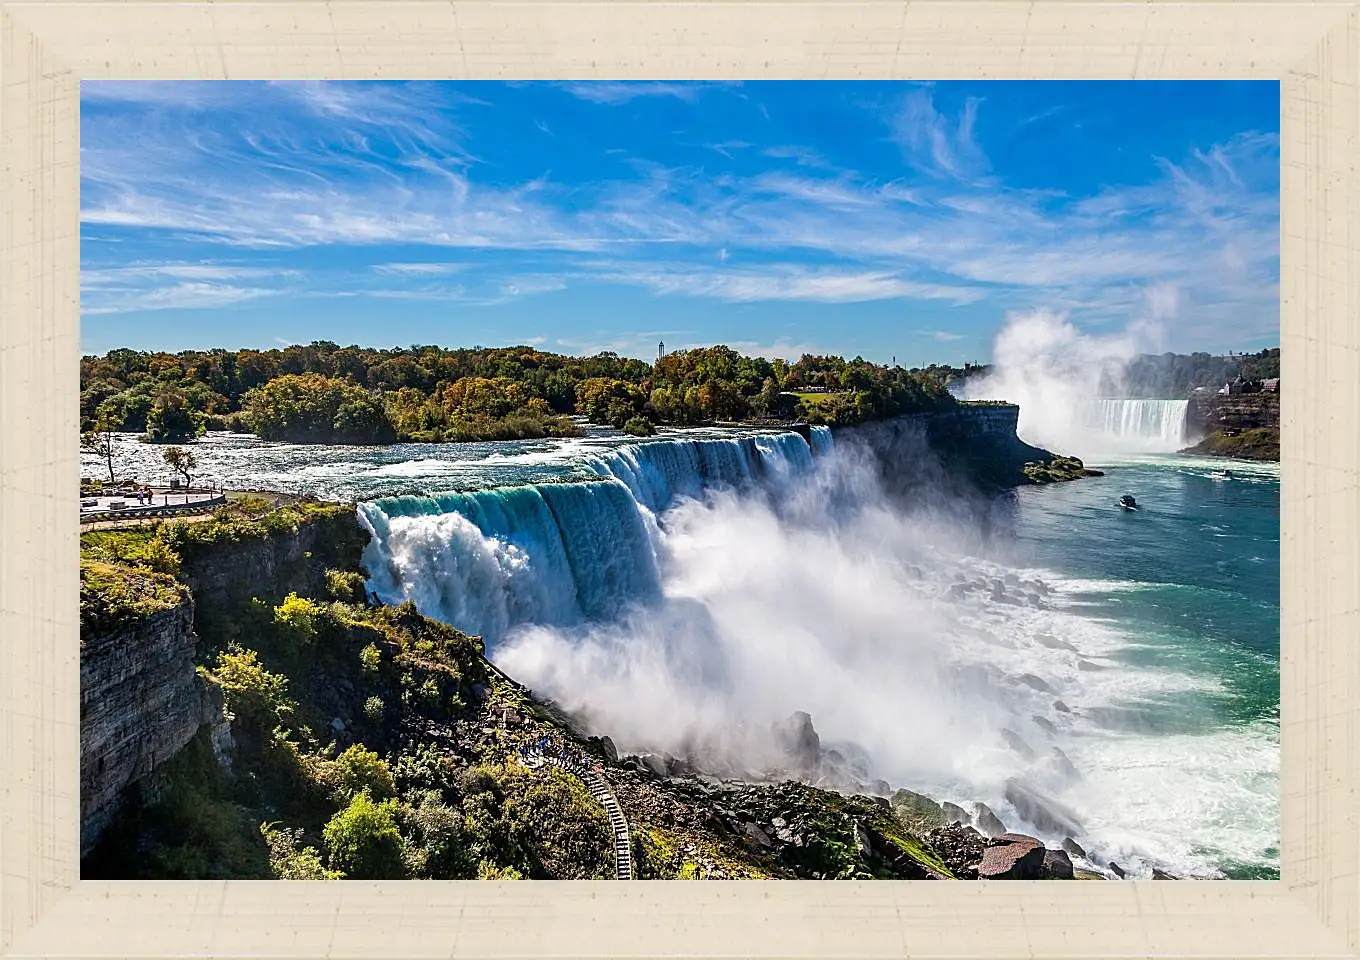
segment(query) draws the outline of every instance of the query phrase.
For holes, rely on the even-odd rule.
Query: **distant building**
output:
[[[660,341],[658,344],[658,354],[657,352],[658,360],[665,356],[665,352],[664,341]]]
[[[1278,388],[1280,380],[1279,378],[1272,378],[1268,379],[1264,379],[1261,384],[1263,392],[1278,392]]]

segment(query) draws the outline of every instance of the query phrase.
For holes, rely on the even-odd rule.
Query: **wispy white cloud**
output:
[[[577,98],[596,103],[612,105],[626,103],[638,98],[649,97],[668,97],[690,102],[696,100],[701,89],[697,86],[689,84],[643,81],[584,81],[563,84],[563,88]]]
[[[633,175],[565,185],[540,172],[516,185],[468,152],[456,114],[468,104],[444,102],[427,85],[199,84],[158,82],[98,83],[81,92],[92,103],[135,110],[137,135],[129,138],[127,114],[101,109],[82,116],[82,219],[87,240],[119,240],[135,227],[212,243],[236,257],[283,256],[300,247],[401,245],[411,260],[364,267],[337,294],[495,304],[584,282],[604,282],[734,303],[765,301],[836,303],[894,300],[970,304],[985,299],[1015,310],[1039,303],[1097,318],[1136,308],[1149,287],[1174,286],[1182,323],[1208,330],[1224,322],[1278,322],[1278,137],[1251,133],[1161,160],[1155,180],[1082,197],[1013,189],[993,175],[973,133],[984,104],[972,99],[950,114],[937,108],[931,87],[909,88],[888,119],[906,165],[883,180],[833,166],[816,151],[788,143],[761,151],[777,163],[760,172],[745,162],[723,172],[665,166],[634,153]],[[89,308],[161,300],[254,297],[307,285],[270,267],[180,263],[160,272],[82,279]],[[693,103],[707,87],[667,82],[566,84],[573,95],[607,105],[667,96]],[[439,259],[458,250],[459,264]]]

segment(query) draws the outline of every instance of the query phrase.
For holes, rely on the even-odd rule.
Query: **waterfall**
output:
[[[1080,402],[1078,411],[1083,426],[1103,440],[1120,448],[1142,452],[1173,452],[1185,446],[1188,400],[1127,399],[1102,398]]]
[[[359,505],[360,522],[373,534],[364,556],[372,590],[387,603],[413,600],[422,612],[494,642],[514,626],[527,623],[564,626],[588,620],[613,620],[631,605],[649,603],[661,596],[657,516],[682,498],[699,499],[712,490],[761,488],[774,492],[812,471],[814,448],[820,456],[833,447],[829,429],[813,429],[812,446],[796,433],[705,439],[659,439],[623,445],[577,461],[582,480],[488,489],[440,495],[383,498]]]

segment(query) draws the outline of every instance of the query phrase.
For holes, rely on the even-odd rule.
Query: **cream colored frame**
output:
[[[1355,957],[1360,946],[1357,766],[1360,762],[1360,592],[1356,484],[1360,399],[1357,132],[1360,127],[1360,32],[1355,5],[1338,3],[824,2],[421,2],[0,0],[0,719],[0,950],[13,957],[461,957],[712,956],[739,957]],[[1282,98],[1282,303],[1285,393],[1283,475],[1283,878],[1280,882],[804,883],[99,883],[78,881],[77,407],[79,78],[217,78],[1279,78]]]

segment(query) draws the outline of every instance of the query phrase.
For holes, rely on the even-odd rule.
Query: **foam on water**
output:
[[[874,498],[851,458],[839,456],[828,432],[817,432],[810,446],[796,435],[657,440],[581,455],[580,467],[600,480],[374,502],[362,509],[376,535],[366,560],[382,597],[415,599],[423,610],[488,638],[493,659],[540,692],[584,714],[623,749],[685,751],[697,744],[759,752],[750,732],[801,709],[810,712],[825,742],[850,742],[868,753],[872,776],[962,804],[982,799],[1012,825],[1056,843],[1061,836],[1027,821],[1007,798],[1007,782],[1016,777],[1054,798],[1082,820],[1080,840],[1096,858],[1115,859],[1137,876],[1157,865],[1180,875],[1212,876],[1227,863],[1269,868],[1276,862],[1278,735],[1266,725],[1225,726],[1207,705],[1228,695],[1218,674],[1183,660],[1166,637],[1130,631],[1117,617],[1093,617],[1091,605],[1169,585],[1102,578],[1079,579],[961,554],[948,534]],[[1062,777],[1051,750],[1058,747],[1082,774],[1076,781]],[[1029,760],[1006,745],[1002,730],[1016,734],[1036,752]]]

